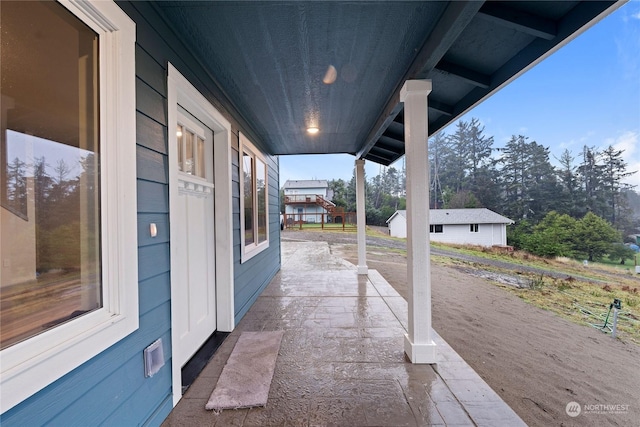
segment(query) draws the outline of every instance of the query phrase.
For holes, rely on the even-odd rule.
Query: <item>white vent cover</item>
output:
[[[151,377],[155,374],[164,366],[165,362],[162,343],[162,339],[160,338],[146,348],[144,350],[145,377]]]

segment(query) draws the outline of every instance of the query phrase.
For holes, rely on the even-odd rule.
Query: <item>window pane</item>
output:
[[[253,205],[254,201],[253,188],[253,158],[248,154],[243,152],[243,176],[244,198],[244,227],[245,245],[255,244],[253,220]]]
[[[258,241],[258,244],[267,240],[267,199],[266,195],[267,191],[266,182],[266,166],[260,159],[256,159],[256,180],[257,202]]]
[[[201,138],[197,136],[197,147],[196,154],[197,164],[196,175],[202,178],[206,178],[205,159],[205,141]]]
[[[193,174],[195,165],[194,164],[194,152],[193,148],[194,140],[194,134],[189,131],[186,127],[184,131],[185,157],[183,165],[184,166],[183,171],[188,174]]]
[[[178,170],[182,172],[184,171],[184,130],[182,126],[178,125],[176,133],[177,141],[178,166]]]
[[[92,310],[102,307],[102,292],[100,254],[100,182],[98,54],[98,36],[63,7],[54,2],[2,2],[1,25],[2,30],[1,73],[2,116],[0,149],[1,203],[7,209],[0,209],[1,238],[0,255],[2,270],[0,289],[0,348],[5,348]]]

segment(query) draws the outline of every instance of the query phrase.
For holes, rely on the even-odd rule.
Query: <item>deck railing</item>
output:
[[[352,212],[344,212],[329,213],[287,213],[283,214],[284,219],[284,227],[288,229],[324,229],[350,231],[355,231],[357,226],[356,213]]]

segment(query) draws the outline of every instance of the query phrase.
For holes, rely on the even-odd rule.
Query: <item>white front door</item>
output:
[[[172,205],[171,222],[174,237],[171,243],[173,261],[172,286],[176,287],[172,301],[174,305],[172,324],[174,341],[172,346],[173,356],[182,367],[216,329],[216,306],[214,208],[213,131],[184,109],[178,105],[177,127],[173,143],[177,145],[176,156],[169,161],[177,163],[178,174],[171,185],[177,186],[176,199]]]
[[[215,331],[232,332],[235,326],[233,256],[232,138],[231,124],[172,65],[168,64],[167,89],[168,149],[171,268],[171,357],[173,405],[177,404],[182,396],[181,369],[209,336]],[[191,136],[186,136],[185,128],[191,130]],[[186,137],[191,138],[191,143],[186,142]]]

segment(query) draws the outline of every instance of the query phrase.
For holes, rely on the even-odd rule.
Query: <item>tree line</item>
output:
[[[24,242],[25,246],[35,244],[36,252],[36,268],[39,274],[55,269],[68,271],[80,269],[82,259],[95,260],[98,255],[97,243],[99,238],[98,229],[99,190],[97,181],[98,173],[95,154],[91,153],[79,160],[82,171],[79,175],[74,174],[64,159],[59,159],[54,167],[47,163],[44,156],[35,158],[33,164],[29,164],[17,157],[6,166],[5,186],[2,198],[2,205],[16,215],[34,224],[36,237],[35,242]],[[33,198],[34,212],[28,212],[28,198]],[[33,191],[28,189],[28,179],[32,180]]]
[[[640,227],[640,197],[625,180],[637,171],[629,171],[623,155],[624,151],[610,145],[603,149],[586,146],[577,154],[565,149],[557,160],[558,167],[552,164],[550,149],[524,135],[515,135],[501,148],[494,147],[494,137],[486,135],[479,119],[473,118],[469,121],[458,121],[452,134],[440,132],[429,139],[430,183],[430,209],[486,207],[515,221],[517,225],[511,229],[530,232],[552,212],[558,216],[581,220],[589,213],[607,222],[617,234],[609,239],[622,242],[622,237],[636,233]],[[379,175],[365,181],[367,224],[383,225],[396,209],[404,209],[406,205],[405,192],[406,173],[404,165],[398,169],[394,167],[385,168]],[[349,182],[341,179],[329,180],[329,186],[334,192],[333,202],[349,211],[355,211],[355,171]],[[515,246],[523,248],[524,240],[511,236]],[[556,221],[554,215],[549,221]]]

